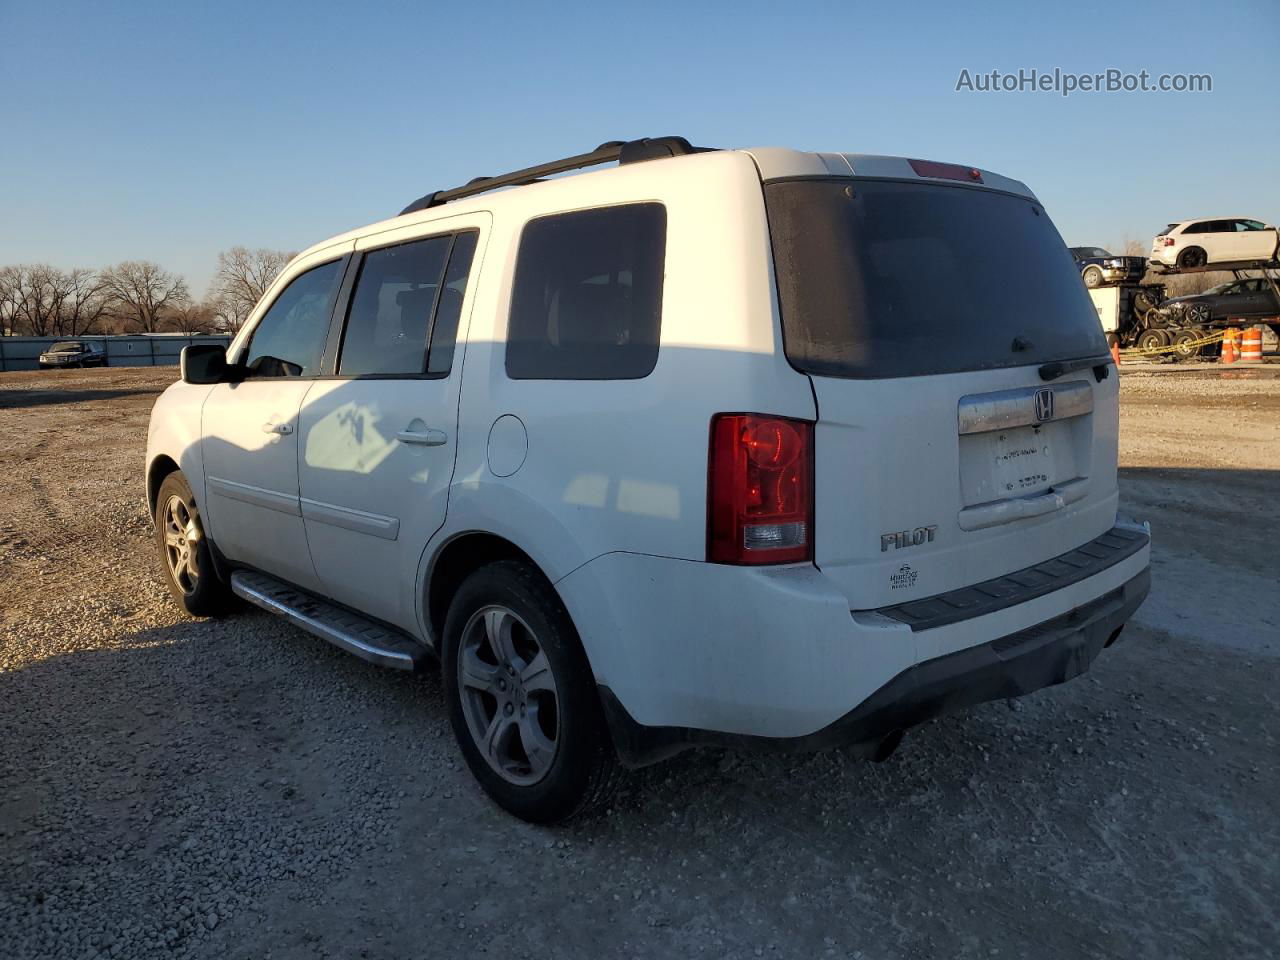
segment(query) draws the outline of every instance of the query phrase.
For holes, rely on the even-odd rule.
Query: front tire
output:
[[[1104,278],[1102,271],[1099,267],[1091,265],[1084,270],[1083,275],[1083,280],[1086,287],[1093,288],[1097,288],[1103,284]]]
[[[1188,322],[1195,324],[1200,324],[1207,323],[1210,319],[1210,309],[1206,304],[1200,303],[1196,303],[1191,305],[1186,309],[1185,316]]]
[[[154,520],[155,538],[171,595],[187,614],[194,617],[214,617],[226,614],[233,606],[233,597],[227,584],[218,576],[213,560],[211,545],[204,533],[199,511],[189,484],[182,471],[174,471],[164,478],[157,496]]]
[[[442,673],[452,728],[471,772],[494,801],[516,817],[534,823],[557,823],[605,803],[616,781],[617,764],[591,670],[571,620],[557,594],[536,569],[520,561],[501,561],[479,569],[463,582],[450,605],[443,634]]]

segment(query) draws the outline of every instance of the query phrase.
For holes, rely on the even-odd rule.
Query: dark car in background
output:
[[[39,356],[38,364],[40,368],[106,366],[106,350],[100,342],[84,340],[67,340],[57,342]]]
[[[1201,294],[1176,297],[1162,303],[1159,308],[1172,319],[1188,324],[1202,324],[1233,319],[1256,319],[1280,317],[1280,303],[1270,282],[1263,278],[1247,278],[1232,281],[1215,286]]]
[[[1141,279],[1146,270],[1146,259],[1142,257],[1113,255],[1102,247],[1072,247],[1070,250],[1086,286],[1093,288],[1109,283]]]

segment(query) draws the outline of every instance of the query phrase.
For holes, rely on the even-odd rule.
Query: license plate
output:
[[[1035,426],[1020,426],[961,437],[961,486],[965,506],[1034,495],[1046,491],[1054,484],[1076,476],[1069,421],[1058,421]]]
[[[1005,496],[1027,495],[1047,489],[1053,481],[1054,463],[1051,441],[1046,428],[1026,426],[993,432],[992,460],[994,486]]]

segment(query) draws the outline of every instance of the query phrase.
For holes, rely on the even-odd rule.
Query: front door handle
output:
[[[263,424],[262,429],[265,433],[281,435],[290,435],[293,431],[293,426],[289,423],[285,422],[279,423],[268,423]]]
[[[425,429],[420,431],[410,430],[399,431],[396,435],[396,439],[404,443],[428,446],[439,446],[447,443],[447,435],[444,431],[433,429]]]

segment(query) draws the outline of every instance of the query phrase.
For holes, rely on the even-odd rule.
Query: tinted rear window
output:
[[[1068,249],[1040,205],[1020,197],[968,187],[867,180],[796,180],[768,182],[765,187],[787,356],[796,368],[818,375],[857,378],[889,378],[1007,367],[1106,354],[1107,349],[1099,321]]]

